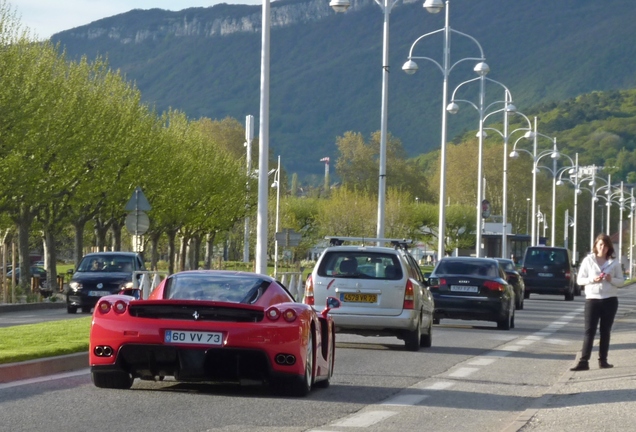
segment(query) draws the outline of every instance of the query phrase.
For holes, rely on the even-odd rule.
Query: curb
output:
[[[56,302],[50,302],[30,303],[8,304],[0,304],[0,313],[7,312],[16,312],[36,310],[49,309],[58,309],[66,307],[66,301],[58,301]]]
[[[88,352],[59,356],[0,365],[0,384],[15,381],[45,376],[65,372],[72,371],[89,367]]]

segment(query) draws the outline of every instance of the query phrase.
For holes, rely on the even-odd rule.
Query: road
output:
[[[166,380],[160,383],[135,381],[131,391],[97,389],[93,386],[87,369],[61,375],[0,385],[0,431],[83,431],[102,425],[114,430],[139,431],[308,431],[315,432],[432,430],[437,431],[516,431],[515,421],[527,410],[537,405],[573,362],[582,340],[583,298],[578,296],[573,302],[564,302],[561,296],[533,296],[525,302],[525,309],[517,312],[515,330],[498,331],[494,323],[444,320],[434,328],[433,347],[416,353],[406,351],[402,342],[394,338],[368,338],[338,334],[335,375],[329,388],[313,390],[308,397],[298,399],[274,396],[261,387],[180,384]],[[636,286],[623,290],[618,314],[636,308]]]

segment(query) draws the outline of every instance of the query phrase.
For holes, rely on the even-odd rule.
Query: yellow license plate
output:
[[[342,298],[343,301],[348,302],[373,303],[377,302],[377,294],[367,294],[347,293],[343,293]]]

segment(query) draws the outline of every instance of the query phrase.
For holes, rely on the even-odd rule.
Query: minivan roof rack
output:
[[[409,245],[413,244],[413,240],[402,239],[380,238],[354,237],[328,236],[324,238],[329,240],[329,246],[339,246],[346,242],[362,242],[363,244],[370,243],[376,243],[378,242],[389,243],[396,249],[401,249],[408,250]]]

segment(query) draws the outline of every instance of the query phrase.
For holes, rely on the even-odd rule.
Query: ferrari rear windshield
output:
[[[254,303],[262,294],[270,283],[256,276],[248,275],[219,275],[200,273],[194,273],[192,274],[181,274],[173,275],[167,282],[166,290],[164,295],[166,299],[179,299],[196,300],[217,301],[237,303]]]

